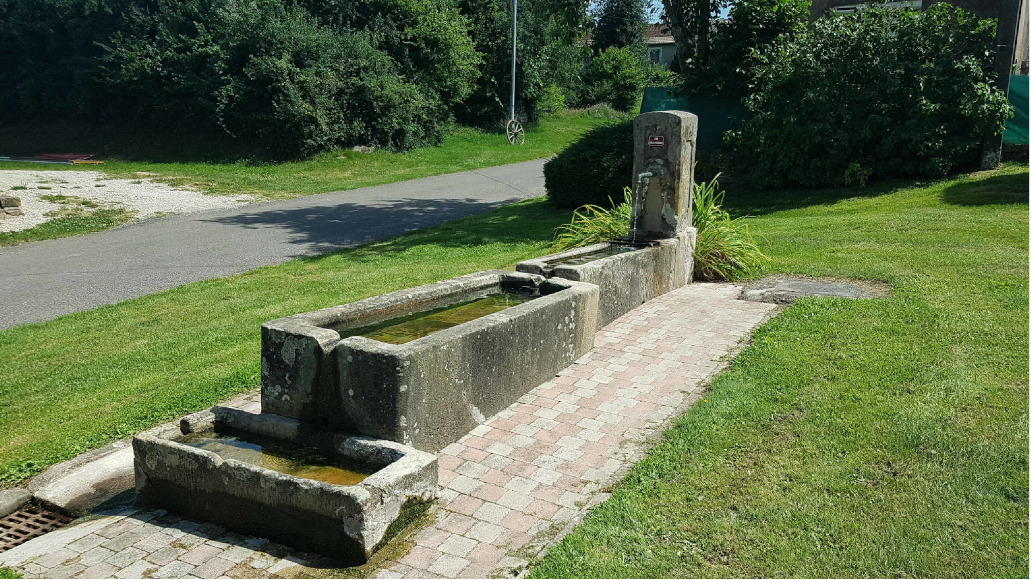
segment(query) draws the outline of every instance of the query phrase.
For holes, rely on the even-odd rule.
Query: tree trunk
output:
[[[1022,0],[1001,0],[998,17],[996,46],[995,67],[996,78],[994,84],[1008,96],[1014,56],[1018,25],[1020,17]],[[1003,135],[1001,134],[985,139],[982,152],[982,169],[995,169],[1001,161],[1002,153]]]

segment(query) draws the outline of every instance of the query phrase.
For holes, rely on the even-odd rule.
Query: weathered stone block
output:
[[[27,490],[20,488],[12,488],[5,490],[0,490],[0,518],[4,517],[18,510],[32,498],[32,494]]]
[[[640,246],[636,250],[606,256],[613,244],[605,242],[525,261],[517,265],[517,271],[594,284],[599,287],[599,327],[605,326],[629,311],[652,299],[682,286],[691,280],[693,261],[694,229],[690,227],[681,238],[659,240]],[[562,262],[589,260],[593,253],[604,256],[585,263],[571,264]]]
[[[218,407],[184,418],[179,427],[161,427],[141,433],[133,439],[137,492],[140,503],[157,505],[200,520],[213,522],[238,532],[272,539],[289,546],[333,556],[349,564],[363,563],[387,537],[388,530],[404,510],[437,497],[437,457],[398,443],[325,431],[317,431],[294,420],[269,414],[254,414],[230,408]],[[178,441],[188,434],[213,429],[244,433],[312,448],[342,460],[361,461],[384,466],[356,485],[337,485],[289,475],[229,458]]]
[[[433,452],[459,439],[480,422],[500,411],[591,349],[598,319],[598,288],[594,285],[511,272],[487,271],[265,323],[262,332],[262,409],[310,423],[409,444]],[[538,298],[402,344],[389,344],[359,336],[349,336],[347,330],[517,287],[539,291]]]
[[[0,196],[0,208],[15,208],[21,206],[21,202],[20,198],[12,196]]]
[[[640,240],[682,237],[692,225],[692,195],[697,129],[697,116],[681,111],[657,111],[638,115],[634,121],[634,137],[635,141],[633,178],[634,200],[631,229],[633,237]]]

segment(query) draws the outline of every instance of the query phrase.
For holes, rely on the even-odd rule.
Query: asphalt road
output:
[[[0,250],[0,328],[41,321],[207,279],[219,277],[373,241],[487,211],[500,206],[544,194],[542,169],[544,160],[538,160],[354,190],[307,196],[290,200],[258,203],[231,209],[154,219],[94,234],[25,244]]]

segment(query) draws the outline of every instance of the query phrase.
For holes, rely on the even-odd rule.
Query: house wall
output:
[[[1027,75],[1029,72],[1029,46],[1029,1],[1025,0],[1022,4],[1016,45],[1015,62],[1018,69],[1018,74]]]
[[[653,50],[659,50],[659,55],[657,63],[667,67],[667,68],[672,64],[676,50],[676,44],[657,44],[657,45],[648,45],[649,55],[649,59],[651,59],[650,54]]]

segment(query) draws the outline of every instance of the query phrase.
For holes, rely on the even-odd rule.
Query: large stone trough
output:
[[[335,557],[348,564],[362,564],[388,536],[402,512],[434,499],[438,491],[437,457],[394,442],[311,429],[295,420],[268,414],[255,414],[228,408],[216,407],[184,418],[178,426],[161,427],[138,434],[133,441],[138,502],[160,506],[203,521],[211,521],[238,532],[265,537],[299,549],[309,550]],[[302,449],[314,449],[337,461],[375,466],[374,472],[356,485],[339,485],[279,472],[186,444],[190,434],[223,433],[227,432],[258,441],[274,441]]]
[[[693,262],[692,255],[694,237],[692,228],[686,237],[655,240],[647,243],[623,242],[607,242],[583,247],[522,262],[517,265],[517,271],[594,284],[600,287],[599,326],[605,326],[629,311],[652,299],[682,286],[691,279]]]
[[[436,451],[455,441],[590,350],[598,322],[598,287],[590,284],[513,272],[487,271],[268,322],[262,326],[262,410],[330,428],[405,443],[426,451]],[[391,344],[359,335],[360,328],[496,293],[533,294],[536,298],[402,344]]]

